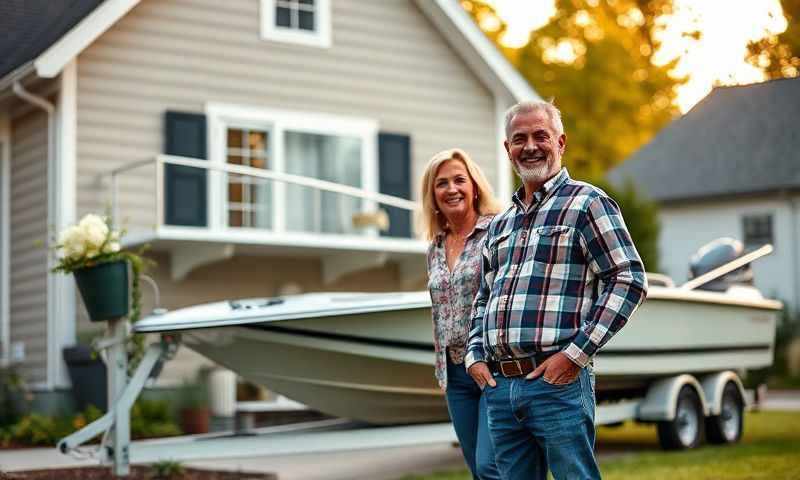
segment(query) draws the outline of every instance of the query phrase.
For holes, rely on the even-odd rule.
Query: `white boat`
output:
[[[443,396],[434,379],[432,333],[429,294],[425,292],[366,294],[343,293],[317,293],[283,297],[210,303],[144,318],[135,325],[136,332],[182,332],[182,343],[251,381],[328,414],[379,424],[419,423],[447,420],[447,412]],[[772,365],[776,319],[782,303],[764,298],[754,287],[733,286],[724,292],[690,290],[667,285],[651,285],[647,300],[623,329],[600,351],[595,360],[598,401],[643,395],[653,381],[680,374],[700,375],[723,370],[743,371]]]

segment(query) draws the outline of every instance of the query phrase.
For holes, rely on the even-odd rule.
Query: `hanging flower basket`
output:
[[[125,259],[77,269],[73,273],[85,307],[89,315],[91,321],[96,322],[110,320],[126,316],[129,312],[128,263]]]

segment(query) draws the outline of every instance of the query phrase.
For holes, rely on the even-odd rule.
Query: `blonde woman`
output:
[[[487,422],[486,407],[481,390],[467,373],[463,364],[470,324],[472,303],[479,286],[481,267],[481,251],[489,222],[500,209],[489,184],[480,169],[462,149],[450,149],[438,153],[429,161],[422,178],[422,203],[421,228],[430,243],[427,259],[429,281],[428,286],[431,296],[436,364],[435,374],[440,386],[445,392],[449,412],[467,464],[471,471],[474,479],[491,480],[500,478],[494,459],[494,454]]]

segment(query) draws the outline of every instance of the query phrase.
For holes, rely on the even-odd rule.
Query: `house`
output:
[[[504,112],[513,102],[538,96],[473,23],[456,0],[238,0],[227,2],[208,0],[10,0],[0,4],[0,169],[0,354],[4,362],[19,361],[22,375],[43,396],[54,396],[70,386],[60,352],[84,331],[98,328],[88,322],[71,278],[47,273],[54,260],[46,248],[56,232],[87,213],[112,211],[116,224],[126,227],[129,247],[148,243],[159,267],[152,273],[160,289],[160,307],[173,308],[214,300],[310,291],[381,291],[424,288],[424,243],[412,236],[411,215],[398,197],[418,201],[418,178],[427,159],[441,149],[459,145],[477,158],[501,198],[510,198],[511,176],[502,147]],[[390,227],[384,232],[371,225],[383,193],[393,197],[387,207]],[[154,295],[145,290],[145,312],[153,307]],[[369,195],[352,197],[353,186]]]
[[[748,249],[769,243],[775,247],[774,254],[753,263],[755,283],[766,296],[782,300],[795,310],[800,308],[800,137],[797,126],[800,115],[800,77],[749,85],[716,88],[691,110],[665,128],[651,141],[610,174],[611,180],[619,184],[629,177],[641,189],[660,204],[661,233],[659,243],[661,268],[679,284],[687,279],[690,256],[702,245],[718,237],[733,237],[743,242]]]

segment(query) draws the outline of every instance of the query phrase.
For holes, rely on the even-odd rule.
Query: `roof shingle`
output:
[[[768,81],[760,84],[716,88],[691,110],[662,130],[655,138],[609,174],[609,180],[618,184],[629,178],[651,198],[664,202],[800,188],[800,78]]]
[[[0,53],[0,79],[25,63],[34,59],[59,39],[98,6],[103,0],[1,0],[0,5]]]

